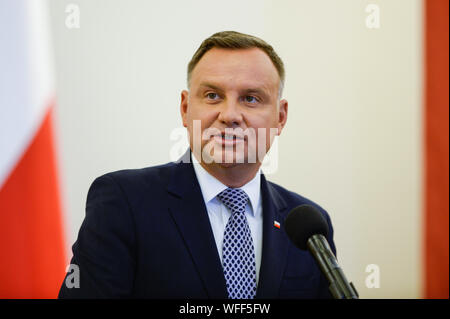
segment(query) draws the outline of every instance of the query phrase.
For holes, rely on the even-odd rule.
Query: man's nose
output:
[[[218,119],[228,127],[235,127],[240,126],[243,119],[241,111],[240,106],[238,103],[233,101],[228,100],[223,103],[222,102],[220,113]]]

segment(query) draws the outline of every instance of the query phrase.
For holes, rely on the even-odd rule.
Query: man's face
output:
[[[257,154],[265,154],[269,149],[273,140],[270,136],[279,135],[287,120],[287,100],[279,100],[279,90],[280,80],[277,70],[265,52],[257,48],[232,50],[228,49],[214,48],[205,53],[192,72],[190,83],[190,91],[183,91],[181,95],[181,102],[180,106],[183,124],[188,129],[190,145],[198,160],[208,161],[205,157],[211,156],[213,166],[218,165],[225,167],[233,166],[243,162],[259,165],[263,158]],[[194,120],[200,120],[200,129],[195,129]],[[256,153],[256,164],[253,158]],[[199,154],[200,150],[204,153]]]

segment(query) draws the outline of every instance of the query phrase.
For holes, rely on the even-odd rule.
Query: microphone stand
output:
[[[307,242],[307,247],[317,262],[322,272],[326,277],[330,283],[329,290],[335,299],[358,299],[359,296],[353,284],[348,282],[334,255],[331,250],[325,237],[317,234],[310,237]]]

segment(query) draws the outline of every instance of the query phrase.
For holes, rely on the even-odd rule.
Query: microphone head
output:
[[[307,250],[307,242],[310,237],[317,234],[320,234],[327,237],[329,228],[326,220],[317,208],[310,205],[300,205],[291,210],[285,220],[285,229],[288,236],[295,246],[303,250]]]

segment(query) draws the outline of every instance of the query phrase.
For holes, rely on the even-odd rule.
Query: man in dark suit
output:
[[[60,298],[323,298],[331,298],[327,283],[311,255],[293,246],[284,231],[284,221],[287,214],[294,207],[304,204],[316,206],[326,219],[330,229],[327,239],[334,253],[333,231],[328,214],[318,205],[303,197],[266,180],[260,168],[262,160],[272,144],[274,134],[279,136],[287,120],[288,102],[281,97],[284,80],[284,65],[271,46],[257,37],[231,31],[217,33],[204,41],[188,65],[188,91],[182,91],[180,110],[183,123],[189,133],[190,148],[178,162],[136,170],[125,170],[107,174],[96,179],[89,190],[86,208],[86,215],[73,248],[72,264],[78,266],[80,278],[78,289],[67,284],[70,274],[66,276],[59,294]]]

